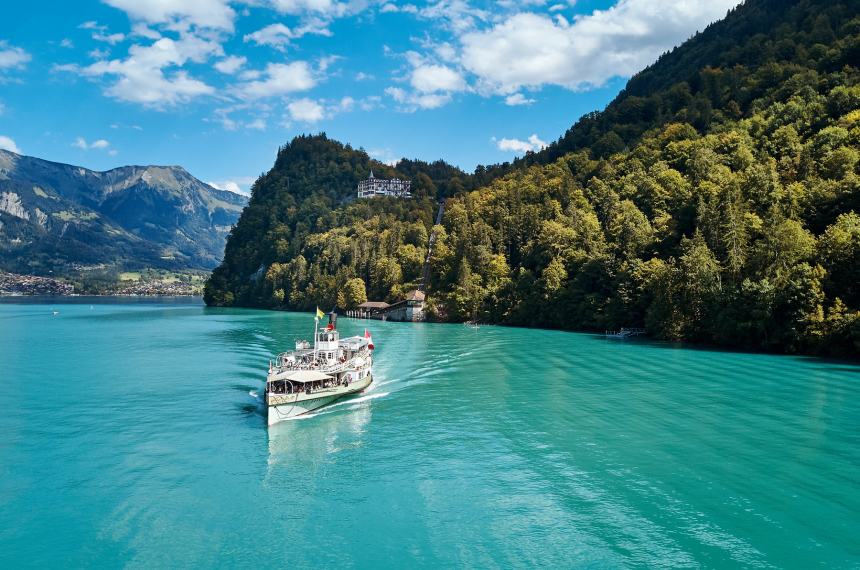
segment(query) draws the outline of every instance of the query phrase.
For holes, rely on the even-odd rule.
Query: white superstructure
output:
[[[389,196],[409,199],[411,196],[411,181],[403,180],[396,177],[390,180],[375,179],[372,170],[368,179],[358,183],[358,198],[368,198]]]
[[[315,333],[314,348],[306,341],[296,341],[296,350],[282,353],[270,365],[266,383],[265,400],[268,411],[268,425],[315,410],[348,394],[360,392],[372,384],[372,341],[369,335],[340,339],[336,328],[337,314],[332,312],[329,316],[329,326]]]

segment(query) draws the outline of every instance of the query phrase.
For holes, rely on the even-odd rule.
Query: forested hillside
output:
[[[433,228],[434,199],[435,187],[425,172],[413,189],[416,198],[410,201],[394,199],[354,199],[358,182],[367,178],[372,170],[377,178],[404,177],[404,173],[372,159],[362,150],[356,150],[321,135],[302,136],[280,149],[273,169],[255,182],[249,203],[227,240],[224,263],[214,271],[206,289],[206,300],[208,304],[271,307],[282,305],[297,308],[334,304],[349,279],[361,278],[374,299],[395,295],[420,271],[429,230]]]
[[[442,226],[431,227],[435,204],[427,196],[409,203],[386,198],[337,203],[371,166],[366,156],[322,138],[300,138],[283,148],[274,169],[258,181],[249,205],[229,239],[224,262],[207,285],[206,300],[211,304],[293,308],[351,306],[365,298],[397,300],[417,282],[429,232],[436,232],[429,295],[437,318],[456,322],[475,318],[513,325],[599,331],[641,325],[658,338],[771,350],[858,357],[860,353],[860,198],[860,73],[857,68],[860,27],[859,2],[751,0],[640,74],[607,110],[581,119],[554,147],[511,165],[480,169],[470,178],[456,176],[462,186],[447,203]],[[282,178],[305,171],[301,189],[288,190]]]

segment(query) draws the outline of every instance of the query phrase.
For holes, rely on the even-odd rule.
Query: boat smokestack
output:
[[[337,313],[333,310],[329,315],[329,325],[331,328],[331,330],[336,330]]]

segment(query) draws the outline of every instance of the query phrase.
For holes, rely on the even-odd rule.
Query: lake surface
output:
[[[683,348],[662,343],[609,341],[593,335],[534,330],[340,320],[341,336],[372,330],[375,346],[375,382],[367,392],[304,417],[268,428],[258,399],[269,360],[299,337],[312,340],[313,315],[204,307],[199,300],[21,299],[0,299],[0,567],[7,568],[549,568],[860,568],[860,369],[856,363]]]

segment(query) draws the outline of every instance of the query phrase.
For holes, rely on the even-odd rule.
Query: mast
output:
[[[317,306],[317,315],[315,315],[315,324],[314,347],[314,363],[317,359],[317,348],[318,332],[319,316],[318,318],[319,310]]]

